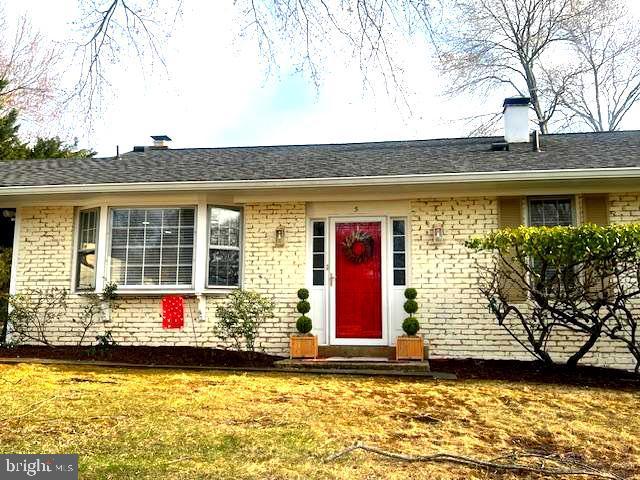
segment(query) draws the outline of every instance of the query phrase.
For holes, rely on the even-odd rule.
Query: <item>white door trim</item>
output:
[[[329,255],[329,273],[328,277],[329,297],[329,344],[334,345],[365,345],[369,346],[388,345],[388,336],[389,332],[388,323],[388,251],[387,240],[388,216],[341,216],[341,217],[328,217],[329,239],[328,249]],[[357,338],[336,338],[336,331],[336,260],[335,229],[336,223],[350,223],[354,222],[380,222],[381,234],[381,296],[382,338],[378,339],[367,338],[363,339]]]

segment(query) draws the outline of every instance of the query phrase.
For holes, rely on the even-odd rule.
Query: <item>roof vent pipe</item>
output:
[[[529,112],[530,98],[526,97],[511,97],[505,99],[503,105],[504,131],[504,135],[506,143],[521,143],[530,142],[529,119]]]
[[[532,145],[532,150],[535,152],[539,152],[541,151],[540,138],[540,134],[538,130],[533,130],[531,139]]]

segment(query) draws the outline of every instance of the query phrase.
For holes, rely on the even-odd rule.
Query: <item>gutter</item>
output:
[[[407,175],[346,177],[249,180],[215,181],[149,182],[58,185],[22,186],[0,187],[0,196],[78,193],[105,193],[131,191],[145,192],[190,190],[188,191],[254,189],[368,186],[419,185],[455,183],[499,182],[545,180],[572,180],[640,178],[640,167],[627,167],[623,168],[517,171],[460,173]]]

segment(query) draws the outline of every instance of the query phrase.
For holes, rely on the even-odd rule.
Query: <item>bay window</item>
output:
[[[239,286],[240,278],[241,252],[241,231],[242,227],[241,210],[223,207],[210,207],[209,214],[208,267],[208,287],[234,287]]]
[[[195,240],[195,208],[172,207],[174,208],[115,208],[111,210],[111,227],[110,280],[124,287],[164,287],[191,288],[193,283],[194,244]]]

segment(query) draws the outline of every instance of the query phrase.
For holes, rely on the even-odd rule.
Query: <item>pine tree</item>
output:
[[[16,109],[10,109],[4,113],[0,113],[0,160],[38,159],[49,158],[81,158],[92,157],[96,153],[90,150],[82,149],[77,149],[77,141],[73,144],[65,144],[59,137],[44,138],[38,137],[33,145],[21,141],[18,134],[20,126],[17,122],[19,113]],[[0,79],[0,92],[6,87],[7,82]],[[4,112],[1,100],[0,101],[0,112]]]

